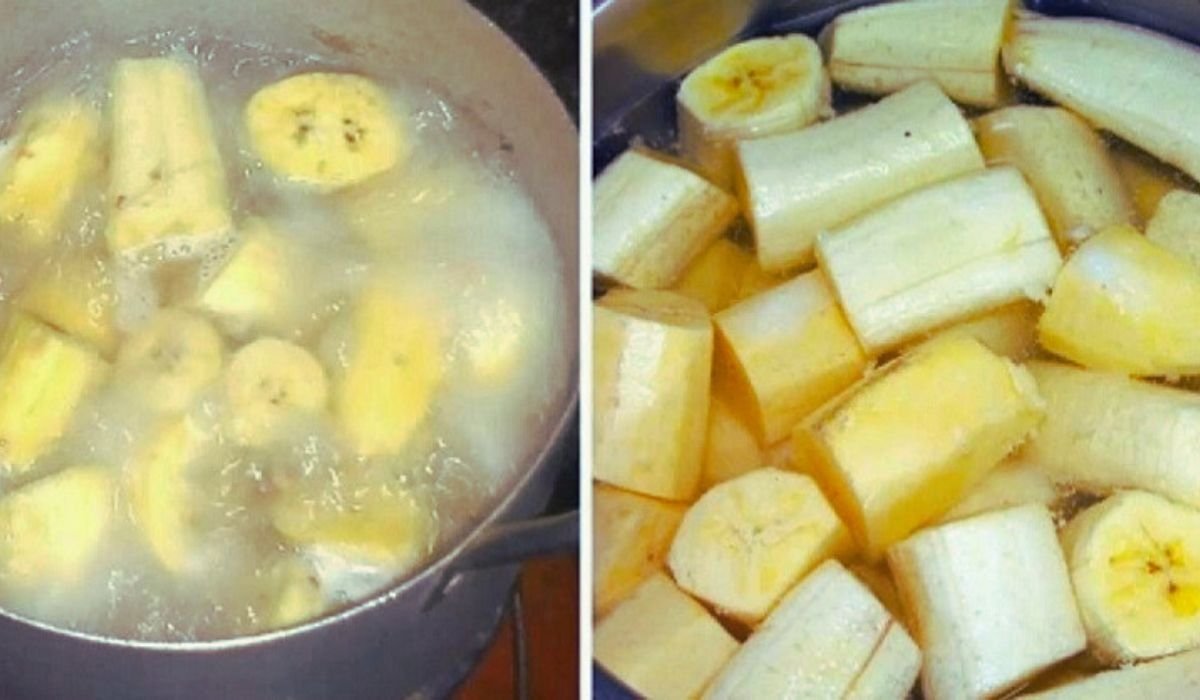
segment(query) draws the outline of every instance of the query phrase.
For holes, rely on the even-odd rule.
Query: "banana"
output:
[[[429,309],[437,308],[419,294],[394,290],[379,281],[369,285],[355,302],[351,311],[351,336],[345,368],[335,380],[333,396],[335,414],[344,434],[358,454],[366,456],[393,454],[400,451],[429,417],[436,393],[443,380],[445,365],[443,345],[445,330]]]
[[[891,199],[940,181],[983,169],[984,162],[970,128],[956,106],[932,82],[921,82],[867,107],[797,132],[739,142],[737,148],[741,169],[736,185],[743,211],[752,226],[759,262],[764,270],[774,273],[811,265],[817,233],[845,223]]]
[[[671,290],[700,301],[714,314],[741,300],[765,290],[782,280],[766,274],[759,267],[753,254],[727,238],[718,239],[688,266]]]
[[[132,254],[163,243],[171,255],[189,255],[232,232],[232,221],[223,165],[216,141],[203,86],[194,65],[172,58],[120,59],[114,68],[112,80],[113,134],[108,198],[110,210],[106,235],[109,248],[114,254]]]
[[[43,248],[55,242],[61,234],[64,216],[83,183],[98,172],[101,164],[100,147],[101,116],[98,109],[76,97],[48,97],[31,105],[18,121],[0,156],[0,222],[13,226],[22,239]]]
[[[205,447],[206,437],[188,418],[173,418],[150,436],[137,450],[126,469],[128,491],[134,520],[150,551],[162,567],[174,574],[198,573],[202,570],[199,537],[191,523],[196,516],[195,494],[189,471]]]
[[[949,335],[964,335],[974,338],[995,353],[1016,361],[1024,361],[1037,352],[1037,322],[1042,312],[1040,305],[1032,301],[1024,300],[1000,308],[951,326],[935,333]]]
[[[731,189],[736,167],[734,145],[739,140],[766,136],[797,130],[832,115],[830,82],[824,68],[820,47],[810,38],[800,33],[787,36],[755,38],[732,45],[706,61],[690,73],[681,83],[676,97],[681,151],[707,179],[727,190]]]
[[[1062,543],[1092,653],[1104,662],[1115,665],[1159,657],[1200,646],[1200,511],[1172,502],[1160,496],[1140,491],[1123,491],[1080,513],[1062,533]]]
[[[93,346],[107,359],[115,353],[119,338],[115,323],[116,289],[106,261],[90,255],[73,255],[48,261],[31,279],[16,299],[17,307],[51,326]]]
[[[593,399],[594,415],[593,478],[642,494],[670,500],[691,501],[699,484],[708,410],[713,338],[712,323],[701,303],[671,292],[632,290],[611,291],[593,305]]]
[[[839,229],[820,234],[815,252],[843,307],[849,322],[869,355],[876,355],[926,331],[1023,299],[1043,299],[1063,261],[1031,189],[1015,169],[1005,167],[988,170],[930,187],[892,202]]]
[[[1019,18],[1002,54],[1008,73],[1036,92],[1076,112],[1098,128],[1107,130],[1183,171],[1195,179],[1200,179],[1200,137],[1191,126],[1194,116],[1200,109],[1200,95],[1192,88],[1200,79],[1200,52],[1193,46],[1135,26],[1099,19],[1053,18],[1030,15]]]
[[[728,401],[714,393],[710,400],[707,433],[702,461],[701,493],[718,484],[732,479],[762,466],[786,466],[770,462],[759,445],[752,429],[730,406]]]
[[[872,562],[892,544],[947,512],[996,465],[1025,439],[1042,419],[1043,407],[1033,377],[1021,367],[994,354],[970,337],[951,337],[932,340],[870,376],[798,425],[794,433],[796,469],[814,475]]]
[[[230,404],[232,434],[236,442],[247,445],[265,445],[277,436],[279,428],[293,415],[320,412],[326,407],[329,394],[327,378],[323,366],[307,350],[290,342],[268,337],[262,337],[242,347],[232,357],[225,377],[226,393]]]
[[[981,149],[989,165],[1012,165],[1019,169],[1031,185],[1061,248],[1070,249],[1095,233],[1113,225],[1135,223],[1137,214],[1105,143],[1082,119],[1064,109],[1032,106],[1015,106],[993,112],[978,118],[975,123]]]
[[[1200,694],[1200,649],[1137,665],[1097,674],[1089,678],[1041,692],[1019,696],[1028,700],[1141,700],[1145,698],[1191,698]]]
[[[5,332],[0,339],[0,466],[11,474],[24,472],[63,435],[76,409],[89,392],[108,377],[109,366],[96,352],[20,311],[10,318]]]
[[[1153,217],[1162,198],[1174,189],[1183,188],[1194,188],[1189,178],[1136,148],[1122,142],[1116,142],[1111,145],[1110,149],[1114,162],[1130,196],[1140,222],[1147,222]]]
[[[854,561],[846,567],[875,597],[882,604],[889,614],[907,630],[912,629],[911,622],[907,617],[891,574],[885,560],[872,564],[861,561]]]
[[[683,167],[637,149],[629,149],[605,169],[595,182],[593,190],[593,273],[618,284],[639,289],[663,289],[675,283],[692,260],[714,242],[733,222],[738,212],[737,201],[723,190]]]
[[[1200,203],[1200,195],[1190,191],[1177,189],[1170,192],[1161,199],[1147,225],[1145,233],[1147,239],[1177,254],[1190,262],[1195,269],[1200,270]]]
[[[1034,504],[990,513],[921,531],[888,551],[888,562],[915,627],[924,658],[922,678],[924,697],[934,700],[998,697],[1050,666],[1083,650],[1087,642],[1051,515],[1044,506]]]
[[[663,573],[656,573],[637,588],[633,594],[595,627],[593,648],[596,661],[611,674],[626,684],[640,696],[648,698],[695,698],[737,650],[739,644],[702,606],[679,589]]]
[[[862,583],[835,560],[823,563],[794,587],[743,645],[704,692],[705,700],[748,698],[845,698],[864,700],[907,697],[921,669],[921,653],[907,633]]]
[[[5,534],[0,549],[0,586],[31,590],[71,585],[79,581],[103,546],[114,514],[115,479],[106,467],[86,465],[71,467],[9,493],[0,502],[0,530]]]
[[[242,240],[229,259],[206,287],[198,292],[191,306],[216,318],[234,336],[245,337],[256,331],[281,332],[288,323],[288,302],[300,283],[298,253],[270,224],[259,218],[251,218],[244,222],[239,231]]]
[[[1128,225],[1108,229],[1084,243],[1061,269],[1038,326],[1039,341],[1046,350],[1091,368],[1140,376],[1156,376],[1200,373],[1200,274],[1187,260],[1148,240]]]
[[[270,168],[288,180],[333,190],[361,182],[395,167],[407,154],[409,147],[404,127],[387,94],[374,82],[360,75],[313,72],[296,75],[264,87],[252,96],[245,109],[244,122],[252,147]]]
[[[669,547],[685,511],[685,506],[650,498],[597,483],[593,485],[593,567],[594,617],[599,620],[630,594],[641,582],[664,566]]]
[[[719,613],[752,626],[760,622],[793,585],[823,560],[850,552],[850,535],[814,481],[809,477],[773,468],[762,468],[723,483],[708,491],[687,511],[671,546],[667,561],[677,584],[684,590],[713,606]]]
[[[939,522],[951,522],[984,513],[1037,502],[1049,508],[1059,500],[1059,494],[1051,478],[1041,466],[1022,459],[1010,458],[987,474],[981,482],[967,493]]]
[[[787,437],[800,420],[861,377],[867,365],[867,358],[821,273],[816,271],[804,274],[717,314],[715,318],[716,338],[713,382],[720,392],[731,398],[735,411],[751,417],[751,425],[760,444],[772,444]]]
[[[269,606],[270,611],[263,621],[262,629],[273,630],[291,626],[311,619],[320,614],[326,607],[326,601],[315,573],[311,565],[297,557],[287,557],[276,562],[267,572],[269,596],[273,602]]]
[[[145,326],[131,335],[120,348],[116,363],[117,375],[142,386],[146,401],[163,412],[176,412],[186,409],[203,389],[219,376],[224,362],[223,342],[217,330],[204,318],[179,309],[163,309],[156,313]]]

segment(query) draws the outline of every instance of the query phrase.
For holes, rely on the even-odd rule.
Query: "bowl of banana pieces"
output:
[[[899,0],[892,2],[740,2],[612,0],[595,10],[594,277],[601,291],[594,303],[594,677],[597,697],[948,699],[1200,697],[1200,518],[1196,373],[1200,368],[1198,241],[1200,142],[1191,124],[1200,77],[1200,16],[1194,3],[1025,0]],[[661,351],[652,361],[635,351],[652,345]]]
[[[570,461],[577,364],[577,134],[569,116],[539,72],[509,39],[465,2],[161,2],[150,0],[68,0],[5,4],[10,35],[0,52],[0,694],[15,698],[328,697],[442,697],[461,681],[485,648],[505,611],[522,558],[577,544],[577,516],[540,518],[562,464]]]

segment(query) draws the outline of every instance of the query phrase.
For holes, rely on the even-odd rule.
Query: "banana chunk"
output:
[[[831,402],[796,428],[794,435],[797,469],[814,474],[870,559],[875,561],[890,545],[947,512],[994,467],[1029,435],[1042,418],[1043,408],[1033,377],[1023,368],[992,353],[970,337],[948,337],[929,341]]]
[[[50,325],[93,346],[105,357],[111,358],[117,347],[118,335],[115,323],[116,289],[106,261],[89,255],[74,255],[60,259],[48,261],[30,281],[16,300],[17,307]]]
[[[70,585],[80,580],[103,545],[114,513],[115,480],[107,468],[96,466],[75,466],[16,490],[0,500],[0,531],[5,532],[0,548],[0,586],[28,589]]]
[[[670,545],[686,509],[682,504],[667,502],[620,490],[604,484],[594,484],[593,489],[593,519],[594,565],[593,570],[594,614],[597,619],[602,618],[631,593],[645,579],[663,567]]]
[[[100,166],[99,142],[101,118],[96,108],[75,97],[53,97],[36,103],[21,117],[0,158],[0,221],[13,226],[23,239],[40,247],[56,242],[62,232],[61,224],[68,207],[77,194],[81,184],[98,171]]]
[[[1029,505],[982,515],[923,531],[891,548],[887,559],[909,614],[913,618],[924,657],[922,683],[925,697],[934,700],[995,698],[1053,664],[1083,650],[1087,642],[1071,587],[1071,583],[1050,513],[1042,505]]]
[[[1105,230],[1082,245],[1061,269],[1038,326],[1040,343],[1046,350],[1091,368],[1140,376],[1155,376],[1200,373],[1200,274],[1189,262],[1143,237],[1133,227],[1121,226]]]
[[[307,562],[297,556],[289,556],[279,560],[267,570],[266,594],[270,601],[266,606],[268,612],[261,627],[265,630],[273,630],[291,626],[313,618],[325,610],[327,604],[314,568]]]
[[[0,338],[0,466],[11,474],[25,471],[62,436],[79,404],[90,391],[107,377],[110,368],[97,353],[20,311],[10,318],[6,331]]]
[[[145,400],[165,413],[185,410],[205,387],[219,377],[224,361],[224,346],[218,331],[205,318],[177,309],[164,309],[155,314],[144,327],[130,336],[120,348],[116,364],[118,375],[143,386]]]
[[[704,693],[705,700],[748,698],[844,698],[864,700],[907,697],[916,680],[921,664],[921,653],[910,637],[871,592],[840,564],[831,560],[817,568],[789,593],[732,658]]]
[[[832,113],[830,84],[824,68],[820,49],[812,39],[801,33],[786,36],[751,39],[726,48],[690,73],[680,84],[677,100],[681,150],[709,180],[726,189],[731,189],[737,166],[734,147],[738,140],[767,136],[803,128]]]
[[[171,254],[188,255],[233,230],[224,169],[211,122],[203,86],[195,67],[182,60],[166,58],[120,60],[115,66],[112,81],[113,132],[109,190],[110,217],[106,234],[109,248],[114,254],[132,254],[159,243],[167,245]]]
[[[173,574],[196,573],[201,569],[200,544],[191,522],[196,515],[195,495],[188,471],[205,447],[206,437],[187,418],[174,419],[156,432],[137,452],[126,469],[132,512],[136,523],[152,554],[163,567]]]
[[[1187,259],[1195,269],[1200,270],[1200,194],[1179,189],[1171,191],[1161,198],[1152,217],[1147,224],[1145,234],[1147,239]]]
[[[1037,502],[1050,508],[1059,498],[1059,493],[1049,475],[1040,465],[1017,458],[1010,458],[990,472],[976,487],[972,489],[948,512],[941,518],[940,522],[949,522],[984,513]]]
[[[1150,662],[1102,673],[1059,687],[1037,693],[1019,696],[1024,700],[1142,700],[1146,698],[1190,698],[1200,695],[1200,650],[1179,654]]]
[[[1037,351],[1037,323],[1042,311],[1041,305],[1033,301],[1023,300],[977,316],[939,331],[934,335],[965,335],[977,340],[994,353],[1015,361],[1025,361]]]
[[[701,492],[705,491],[718,484],[735,478],[763,466],[773,466],[782,467],[787,465],[773,463],[759,445],[752,429],[730,406],[728,401],[714,393],[710,401],[707,433],[702,463]]]
[[[1118,171],[1130,195],[1140,222],[1147,222],[1152,219],[1161,200],[1169,193],[1178,188],[1194,188],[1189,178],[1173,168],[1164,164],[1137,148],[1121,142],[1117,142],[1110,145],[1110,151]]]
[[[751,625],[759,623],[797,581],[825,559],[850,552],[850,535],[812,478],[773,468],[763,468],[718,485],[703,495],[686,513],[672,544],[667,563],[681,588],[714,606],[721,613]]]
[[[671,289],[701,302],[714,314],[741,300],[765,290],[783,280],[767,274],[760,269],[753,253],[727,238],[722,237],[717,239],[711,246],[694,259]]]
[[[241,444],[260,445],[268,443],[293,414],[322,412],[328,401],[329,391],[325,371],[317,359],[303,347],[275,338],[265,337],[254,341],[240,349],[232,356],[225,380],[232,416],[231,421],[233,438]]]
[[[316,72],[297,75],[262,88],[250,100],[245,109],[244,121],[252,146],[270,168],[289,180],[331,190],[361,182],[395,167],[406,155],[409,147],[402,124],[387,95],[376,83],[360,75]]]
[[[1143,491],[1124,491],[1080,513],[1062,533],[1062,541],[1091,650],[1101,660],[1114,665],[1164,656],[1200,646],[1200,511]]]
[[[282,332],[288,323],[289,300],[297,291],[298,252],[263,219],[252,218],[243,223],[240,232],[243,240],[227,262],[204,289],[198,293],[192,306],[217,318],[222,326],[235,335],[244,337],[255,331]]]

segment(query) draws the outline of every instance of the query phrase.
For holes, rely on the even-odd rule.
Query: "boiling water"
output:
[[[124,638],[174,641],[218,638],[268,629],[282,591],[277,572],[282,561],[303,567],[328,611],[420,568],[421,560],[387,566],[317,546],[294,546],[272,529],[267,505],[283,489],[301,489],[313,507],[336,507],[354,499],[350,490],[381,484],[405,490],[431,512],[437,533],[422,550],[424,561],[452,542],[494,501],[523,465],[566,374],[559,267],[547,228],[511,174],[501,153],[464,114],[418,83],[371,75],[392,92],[413,144],[409,156],[396,169],[346,191],[326,195],[283,183],[255,158],[240,127],[243,106],[256,90],[287,75],[313,70],[356,69],[325,57],[181,32],[151,36],[121,46],[97,45],[84,35],[53,49],[8,80],[0,99],[0,135],[10,134],[24,107],[50,91],[71,91],[105,107],[111,63],[120,57],[183,56],[200,66],[226,169],[235,225],[257,216],[294,243],[301,277],[277,334],[308,348],[335,378],[351,357],[348,312],[365,280],[381,275],[422,289],[438,308],[427,309],[451,330],[443,359],[447,370],[420,435],[398,456],[367,459],[353,454],[329,413],[299,419],[267,447],[240,447],[227,435],[227,401],[218,379],[185,412],[206,437],[204,451],[187,466],[194,554],[203,566],[171,574],[156,560],[132,511],[127,485],[117,490],[111,527],[80,580],[17,588],[6,586],[0,570],[0,607],[63,627]],[[58,243],[49,254],[22,248],[0,228],[0,323],[8,322],[17,296],[30,279],[52,273],[60,261],[83,255],[104,271],[96,298],[115,298],[116,324],[123,337],[138,330],[158,307],[183,303],[219,271],[237,239],[202,250],[163,251],[116,263],[104,248],[106,176],[85,186]],[[90,464],[114,470],[121,484],[129,483],[128,464],[165,421],[137,386],[116,376],[91,393],[74,415],[72,426],[29,470],[5,480],[5,494],[71,465]],[[474,381],[464,365],[482,343],[516,343],[520,365],[499,384]],[[245,330],[224,325],[226,357],[252,338]]]

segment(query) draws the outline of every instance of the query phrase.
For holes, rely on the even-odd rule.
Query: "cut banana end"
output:
[[[603,484],[594,484],[593,489],[593,532],[594,550],[593,561],[594,618],[601,619],[631,593],[641,582],[664,566],[669,548],[686,508],[682,504],[666,502],[617,489]]]
[[[289,300],[297,291],[296,257],[287,240],[261,218],[247,219],[240,228],[242,242],[227,262],[193,302],[194,307],[217,318],[220,324],[235,335],[244,337],[255,331],[281,332],[286,325]]]
[[[802,275],[726,310],[714,317],[717,333],[713,381],[723,395],[730,397],[736,411],[752,417],[752,425],[760,444],[772,444],[787,437],[803,418],[861,377],[867,365],[867,359],[822,274],[816,271]]]
[[[726,48],[690,73],[680,84],[677,100],[681,150],[709,180],[727,190],[732,189],[736,165],[734,145],[738,140],[767,136],[800,129],[832,114],[830,86],[820,49],[811,38],[799,33],[785,36],[751,39]]]
[[[1032,376],[1023,368],[993,354],[976,341],[965,336],[932,340],[865,380],[806,420],[794,433],[797,469],[814,474],[872,562],[890,545],[947,512],[996,465],[1026,438],[1042,418],[1043,406]]]
[[[1200,271],[1200,194],[1184,190],[1172,190],[1161,199],[1152,217],[1148,222],[1145,233],[1147,239],[1177,254],[1190,262],[1194,268]]]
[[[244,123],[252,146],[270,168],[286,179],[331,190],[361,182],[393,168],[407,156],[409,145],[401,122],[387,94],[374,82],[360,75],[316,72],[297,75],[262,88],[250,100],[245,110]]]
[[[1191,698],[1200,694],[1200,651],[1190,651],[1147,663],[1097,674],[1079,681],[1038,693],[1020,696],[1025,700],[1142,700],[1146,698]]]
[[[921,667],[921,653],[910,637],[866,587],[836,561],[826,561],[794,588],[738,651],[704,693],[705,700],[745,698],[849,698],[859,700],[908,697]]]
[[[214,326],[202,317],[177,309],[164,309],[155,314],[145,326],[131,335],[119,349],[116,365],[117,374],[143,387],[143,395],[149,404],[165,412],[177,412],[186,409],[206,386],[219,377],[224,361],[223,341]]]
[[[1106,230],[1083,244],[1061,269],[1039,324],[1039,340],[1046,350],[1091,368],[1140,376],[1156,376],[1200,373],[1200,274],[1188,261],[1150,241],[1127,225]]]
[[[14,227],[22,239],[39,247],[49,246],[60,237],[63,218],[80,185],[99,171],[101,115],[96,108],[75,97],[45,99],[31,106],[18,122],[0,161],[0,221]]]
[[[1092,235],[1112,225],[1133,223],[1136,219],[1135,210],[1105,143],[1083,120],[1065,109],[1033,106],[1015,106],[993,112],[979,118],[976,122],[980,146],[989,165],[1012,165],[1019,169],[1032,186],[1061,248],[1065,250],[1073,247]]]
[[[702,453],[707,422],[714,331],[707,312],[700,303],[672,292],[616,290],[595,303],[593,327],[594,478],[619,487],[668,500],[692,501],[699,485]]]
[[[1000,63],[1000,50],[1013,12],[1014,0],[910,0],[883,4],[840,14],[826,31],[830,75],[840,87],[870,94],[889,94],[924,79],[934,79],[950,98],[977,107],[993,107],[1006,100],[1011,92]]]
[[[182,255],[193,253],[233,231],[224,170],[210,118],[203,85],[194,66],[182,60],[167,58],[121,60],[115,66],[112,81],[113,132],[109,190],[110,217],[106,234],[110,250],[115,254],[132,254],[157,244],[166,244],[168,253]]]
[[[643,697],[670,699],[696,698],[738,648],[738,642],[697,602],[678,589],[665,574],[656,573],[635,590],[633,594],[595,627],[593,648],[596,662]]]
[[[997,697],[1047,667],[1083,650],[1087,643],[1051,515],[1044,506],[1030,505],[991,513],[926,530],[892,547],[887,557],[905,605],[914,620],[924,657],[923,684],[924,696],[933,700],[966,698],[979,699]]]
[[[737,147],[741,168],[737,184],[743,210],[752,225],[760,266],[770,273],[811,265],[817,233],[842,224],[894,198],[940,181],[984,168],[984,162],[970,128],[956,106],[932,82],[921,82],[868,107],[797,132],[740,142]]]
[[[1091,649],[1100,660],[1115,665],[1159,657],[1200,646],[1200,512],[1148,492],[1126,491],[1112,496],[1078,515],[1062,533],[1062,542]]]
[[[752,295],[781,280],[766,276],[759,268],[753,254],[727,238],[721,237],[694,259],[671,289],[671,290],[702,302],[710,312],[715,314],[742,299]]]
[[[325,409],[329,396],[328,383],[324,369],[313,355],[298,345],[274,338],[263,337],[241,348],[232,356],[225,380],[227,397],[230,405],[232,435],[240,444],[261,445],[269,443],[293,416],[320,412]]]
[[[111,358],[116,351],[118,336],[115,320],[116,291],[106,261],[87,255],[80,255],[47,262],[32,278],[16,300],[17,307],[51,326],[62,330],[68,334],[93,346],[105,357]]]
[[[762,466],[787,466],[770,462],[759,445],[752,429],[730,406],[726,400],[715,394],[710,399],[707,434],[702,464],[701,493],[718,484],[733,479]]]
[[[108,376],[109,366],[92,350],[19,311],[10,318],[6,331],[0,337],[0,468],[11,474],[24,472],[57,441],[66,429],[76,409],[85,396]]]
[[[746,624],[758,624],[799,579],[825,559],[848,554],[851,548],[850,535],[814,481],[807,476],[766,467],[718,485],[703,495],[687,512],[671,546],[668,561],[672,573],[681,588],[714,606],[721,613]]]
[[[70,585],[80,580],[103,545],[114,511],[115,479],[107,468],[96,466],[79,466],[69,468],[12,492],[0,501],[0,528],[5,533],[0,548],[0,585],[27,590]]]
[[[1037,322],[1043,310],[1038,303],[1026,300],[1014,303],[954,325],[934,334],[937,335],[965,335],[977,340],[994,353],[1015,361],[1024,361],[1037,352]]]
[[[152,554],[165,569],[174,574],[195,573],[199,570],[198,546],[191,522],[195,514],[194,497],[188,471],[204,447],[204,436],[188,419],[173,419],[154,434],[136,454],[126,470],[133,517]]]

